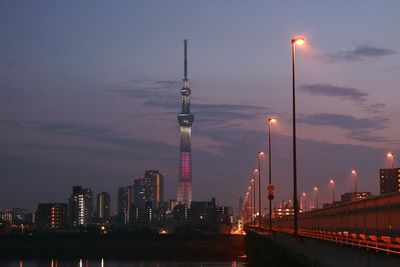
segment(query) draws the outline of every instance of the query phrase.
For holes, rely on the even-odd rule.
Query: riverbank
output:
[[[235,259],[245,254],[243,236],[239,235],[211,234],[170,234],[166,235],[152,234],[124,234],[96,235],[84,233],[80,234],[40,234],[29,236],[0,236],[0,257],[36,257],[40,255],[45,257],[54,255],[61,256],[65,255],[88,256],[101,254],[102,255],[124,257],[134,257],[146,259],[158,258],[165,259],[173,258],[186,259],[200,259],[204,258],[227,259]]]

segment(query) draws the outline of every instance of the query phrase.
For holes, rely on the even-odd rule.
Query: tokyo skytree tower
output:
[[[191,127],[194,120],[194,115],[190,111],[190,99],[191,91],[189,87],[189,82],[187,70],[187,40],[184,40],[184,72],[183,87],[180,91],[181,97],[181,112],[177,118],[179,123],[180,129],[180,151],[179,170],[178,187],[177,200],[179,204],[187,205],[189,208],[192,200],[192,167],[191,144]]]

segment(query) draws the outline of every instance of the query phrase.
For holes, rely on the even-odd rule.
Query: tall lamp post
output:
[[[251,208],[251,224],[253,224],[253,217],[254,211],[255,199],[253,202],[252,197],[253,196],[255,195],[254,188],[255,184],[254,186],[254,178],[252,178],[251,181],[251,186],[253,190],[252,191],[250,196]]]
[[[294,235],[298,237],[298,207],[297,186],[297,169],[296,146],[296,123],[295,100],[295,55],[296,45],[300,45],[304,44],[305,39],[301,37],[297,37],[291,40],[292,60],[292,96],[293,128],[293,194],[294,216]]]
[[[245,216],[247,222],[247,219],[249,216],[248,217],[249,213],[249,206],[248,208],[249,200],[248,202],[249,198],[249,192],[247,191],[246,193],[245,200],[243,204],[243,205],[242,209],[244,214],[246,214]]]
[[[268,134],[269,152],[269,158],[268,156],[269,162],[269,185],[272,185],[272,163],[271,142],[271,126],[273,122],[276,122],[276,118],[272,117],[268,118]],[[273,199],[269,198],[269,230],[271,233],[272,229],[272,200]]]
[[[331,186],[332,184],[332,204],[334,204],[335,200],[335,181],[332,179],[329,180]]]
[[[244,213],[244,217],[242,214],[243,217],[243,221],[247,222],[249,212],[249,208],[247,204],[248,204],[249,198],[249,191],[247,191],[244,200],[242,208],[242,213],[243,215]]]
[[[394,153],[393,152],[389,152],[388,154],[387,152],[387,156],[388,158],[391,162],[391,168],[394,169]]]
[[[255,188],[256,190],[256,172],[258,172],[258,170],[256,167],[253,171],[253,176],[254,184],[253,189],[254,187],[253,194],[253,215],[251,216],[254,216],[253,222],[255,226],[255,221],[256,205],[256,193]]]
[[[352,174],[355,178],[355,192],[356,194],[358,189],[357,186],[357,172],[354,168],[351,172]]]
[[[319,203],[318,196],[318,188],[315,186],[313,189],[313,190],[315,194],[315,203],[316,201],[315,206],[317,210],[318,208],[318,201]]]
[[[261,158],[264,154],[265,153],[261,151],[259,152],[258,153],[258,177],[259,181],[258,196],[259,204],[258,209],[259,221],[258,219],[259,224],[259,228],[261,228]]]
[[[247,193],[249,194],[250,200],[250,214],[252,214],[252,200],[251,202],[252,197],[251,199],[252,192],[251,189],[252,191],[252,186],[249,186],[248,189]],[[251,218],[251,223],[252,221],[252,216]]]

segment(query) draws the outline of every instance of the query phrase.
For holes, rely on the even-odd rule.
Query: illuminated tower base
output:
[[[180,127],[181,136],[180,134],[181,141],[180,150],[179,174],[178,185],[178,193],[177,197],[178,203],[183,204],[190,206],[192,199],[192,170],[191,165],[192,167],[191,146],[190,142],[191,132],[191,127]]]

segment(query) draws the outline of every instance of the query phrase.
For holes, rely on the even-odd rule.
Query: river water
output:
[[[3,267],[183,267],[187,266],[192,267],[236,267],[247,266],[243,261],[226,261],[228,260],[216,261],[159,261],[121,259],[94,258],[92,259],[41,259],[11,260],[0,260],[0,266]]]

